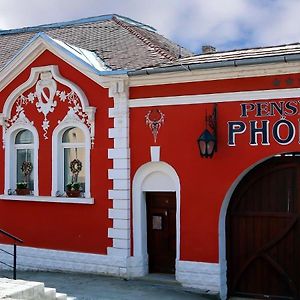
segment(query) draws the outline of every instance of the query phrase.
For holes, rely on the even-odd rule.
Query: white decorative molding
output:
[[[91,141],[93,146],[94,140],[95,107],[88,107],[88,101],[82,90],[76,85],[60,75],[57,66],[44,66],[46,67],[32,68],[29,79],[12,92],[5,102],[2,115],[2,124],[5,124],[5,131],[16,122],[19,117],[20,113],[24,111],[24,106],[35,104],[36,110],[44,115],[44,119],[41,126],[44,132],[44,139],[48,139],[47,133],[50,126],[50,123],[47,117],[48,114],[54,111],[58,104],[59,99],[61,103],[67,101],[70,106],[81,121],[87,125],[91,133]],[[71,90],[69,92],[57,90],[57,82],[58,82],[66,86]],[[23,93],[35,85],[35,92],[30,92],[26,97]],[[12,108],[16,102],[16,109],[12,117]],[[49,95],[46,94],[48,90]]]
[[[45,118],[46,119],[47,119],[47,115],[49,112],[53,112],[55,107],[57,106],[57,101],[54,100],[55,95],[57,90],[57,86],[56,82],[52,77],[52,76],[51,72],[44,72],[40,74],[40,81],[39,79],[36,85],[36,90],[35,94],[30,93],[28,97],[31,96],[32,102],[36,96],[38,100],[36,103],[36,106],[38,111],[43,113]],[[48,97],[45,91],[47,90],[49,91],[49,95]]]
[[[176,259],[179,260],[180,256],[180,181],[177,173],[169,164],[159,161],[161,162],[150,162],[143,165],[137,170],[133,179],[132,190],[133,200],[132,198],[133,208],[133,249],[134,257],[138,259],[145,264],[139,269],[145,271],[144,276],[148,271],[147,237],[146,208],[145,192],[160,191],[176,192]]]
[[[108,158],[113,160],[113,168],[108,170],[108,178],[113,180],[113,189],[108,191],[108,198],[113,201],[113,208],[109,209],[108,213],[108,217],[113,220],[113,227],[108,229],[108,237],[112,239],[113,244],[112,247],[108,247],[107,252],[109,256],[117,256],[130,257],[130,168],[129,129],[128,91],[127,81],[118,80],[112,83],[109,90],[109,96],[113,98],[114,103],[114,107],[109,109],[109,118],[113,118],[114,124],[114,128],[109,128],[108,137],[113,139],[114,143],[114,148],[108,150]]]
[[[177,260],[176,263],[176,280],[181,283],[185,287],[194,288],[202,291],[208,294],[215,294],[219,293],[220,289],[220,268],[218,263],[209,263],[188,261]]]
[[[77,85],[63,77],[59,74],[58,66],[54,65],[48,65],[50,66],[36,67],[32,68],[30,75],[26,82],[25,82],[18,87],[12,92],[4,103],[3,112],[4,117],[9,118],[11,117],[11,110],[13,105],[17,98],[27,90],[35,85],[39,79],[41,73],[51,72],[53,79],[62,84],[68,87],[76,93],[80,99],[82,107],[83,107],[84,111],[86,107],[89,106],[88,101],[83,91]],[[32,99],[32,97],[29,98]]]
[[[7,195],[0,195],[0,202],[1,200],[10,201],[21,201],[40,202],[59,203],[80,204],[94,204],[94,198],[86,198],[78,197],[74,198],[70,197],[59,197],[39,196],[33,196]]]
[[[245,101],[263,100],[280,99],[300,97],[300,88],[295,88],[293,89],[285,89],[267,90],[255,91],[237,92],[221,93],[207,94],[203,94],[188,96],[177,96],[159,97],[145,98],[133,99],[129,101],[129,108],[142,107],[152,107],[170,105],[185,105],[196,104],[211,103]]]

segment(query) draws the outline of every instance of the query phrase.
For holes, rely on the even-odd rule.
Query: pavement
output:
[[[17,271],[17,279],[29,280],[30,281],[44,282],[46,287],[56,288],[57,292],[66,293],[68,296],[75,297],[79,300],[133,300],[137,299],[148,300],[155,300],[159,299],[164,300],[191,300],[195,299],[200,300],[217,299],[216,296],[200,294],[194,290],[188,290],[184,288],[169,275],[151,275],[143,277],[139,279],[134,279],[126,280],[121,278],[115,277],[92,274],[66,273],[31,271]],[[12,274],[0,272],[0,277],[9,276]]]

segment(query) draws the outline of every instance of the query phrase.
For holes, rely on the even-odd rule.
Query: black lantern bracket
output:
[[[206,116],[208,124],[212,131],[212,135],[214,135],[216,140],[214,150],[214,152],[217,152],[217,104],[214,104],[214,106],[212,114],[207,117],[208,116]]]
[[[199,137],[197,141],[200,153],[201,156],[207,158],[212,158],[215,151],[216,153],[217,151],[217,104],[215,104],[213,110],[212,114],[208,115],[206,111],[205,121],[206,127],[205,129]]]

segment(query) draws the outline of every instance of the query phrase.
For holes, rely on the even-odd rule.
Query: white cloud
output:
[[[300,5],[300,0],[193,0],[109,0],[53,0],[49,1],[31,0],[22,1],[16,0],[1,0],[0,21],[0,28],[7,29],[69,20],[92,16],[115,13],[129,17],[157,28],[158,32],[194,51],[199,52],[202,45],[211,44],[220,49],[224,49],[298,42],[300,38],[300,28],[298,24]]]

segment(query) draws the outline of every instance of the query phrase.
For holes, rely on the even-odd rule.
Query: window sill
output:
[[[36,196],[24,195],[26,196],[20,195],[7,195],[4,194],[0,195],[0,200],[22,201],[27,201],[53,203],[60,203],[81,204],[94,204],[94,198],[70,197],[61,197],[41,196]]]

